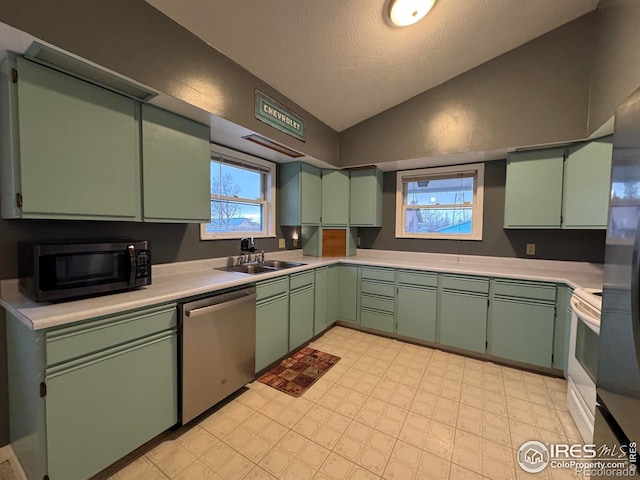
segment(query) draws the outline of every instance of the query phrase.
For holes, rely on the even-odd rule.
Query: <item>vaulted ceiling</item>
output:
[[[429,15],[415,25],[401,29],[390,27],[385,20],[389,0],[184,0],[145,0],[337,131],[341,131],[504,53],[595,9],[599,0],[438,0]]]

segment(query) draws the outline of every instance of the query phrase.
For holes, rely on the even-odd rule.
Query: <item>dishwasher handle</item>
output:
[[[209,306],[207,306],[190,310],[185,310],[185,316],[192,318],[215,312],[236,306],[244,303],[256,301],[256,294],[254,293],[243,297],[228,301]]]

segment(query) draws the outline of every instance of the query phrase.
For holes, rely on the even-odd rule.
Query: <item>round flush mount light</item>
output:
[[[392,26],[402,27],[411,25],[417,22],[425,16],[432,8],[437,0],[389,0],[388,16]]]

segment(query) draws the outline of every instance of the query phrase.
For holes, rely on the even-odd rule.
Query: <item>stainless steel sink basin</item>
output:
[[[215,269],[217,270],[250,274],[255,274],[269,272],[306,265],[305,263],[281,261],[282,260],[269,260],[259,264],[247,264],[235,265],[217,268]]]
[[[250,274],[255,274],[268,272],[272,272],[277,270],[276,268],[255,264],[246,264],[244,265],[236,265],[218,268],[216,269],[222,271],[243,273]]]
[[[305,263],[293,262],[284,261],[278,260],[268,260],[262,263],[263,266],[270,267],[276,269],[283,269],[296,267],[306,265]]]

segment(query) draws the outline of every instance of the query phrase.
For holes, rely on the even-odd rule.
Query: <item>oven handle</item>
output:
[[[570,300],[571,309],[575,312],[579,319],[583,321],[596,333],[599,333],[600,324],[600,320],[589,313],[586,309],[582,307],[582,303],[573,296]]]

